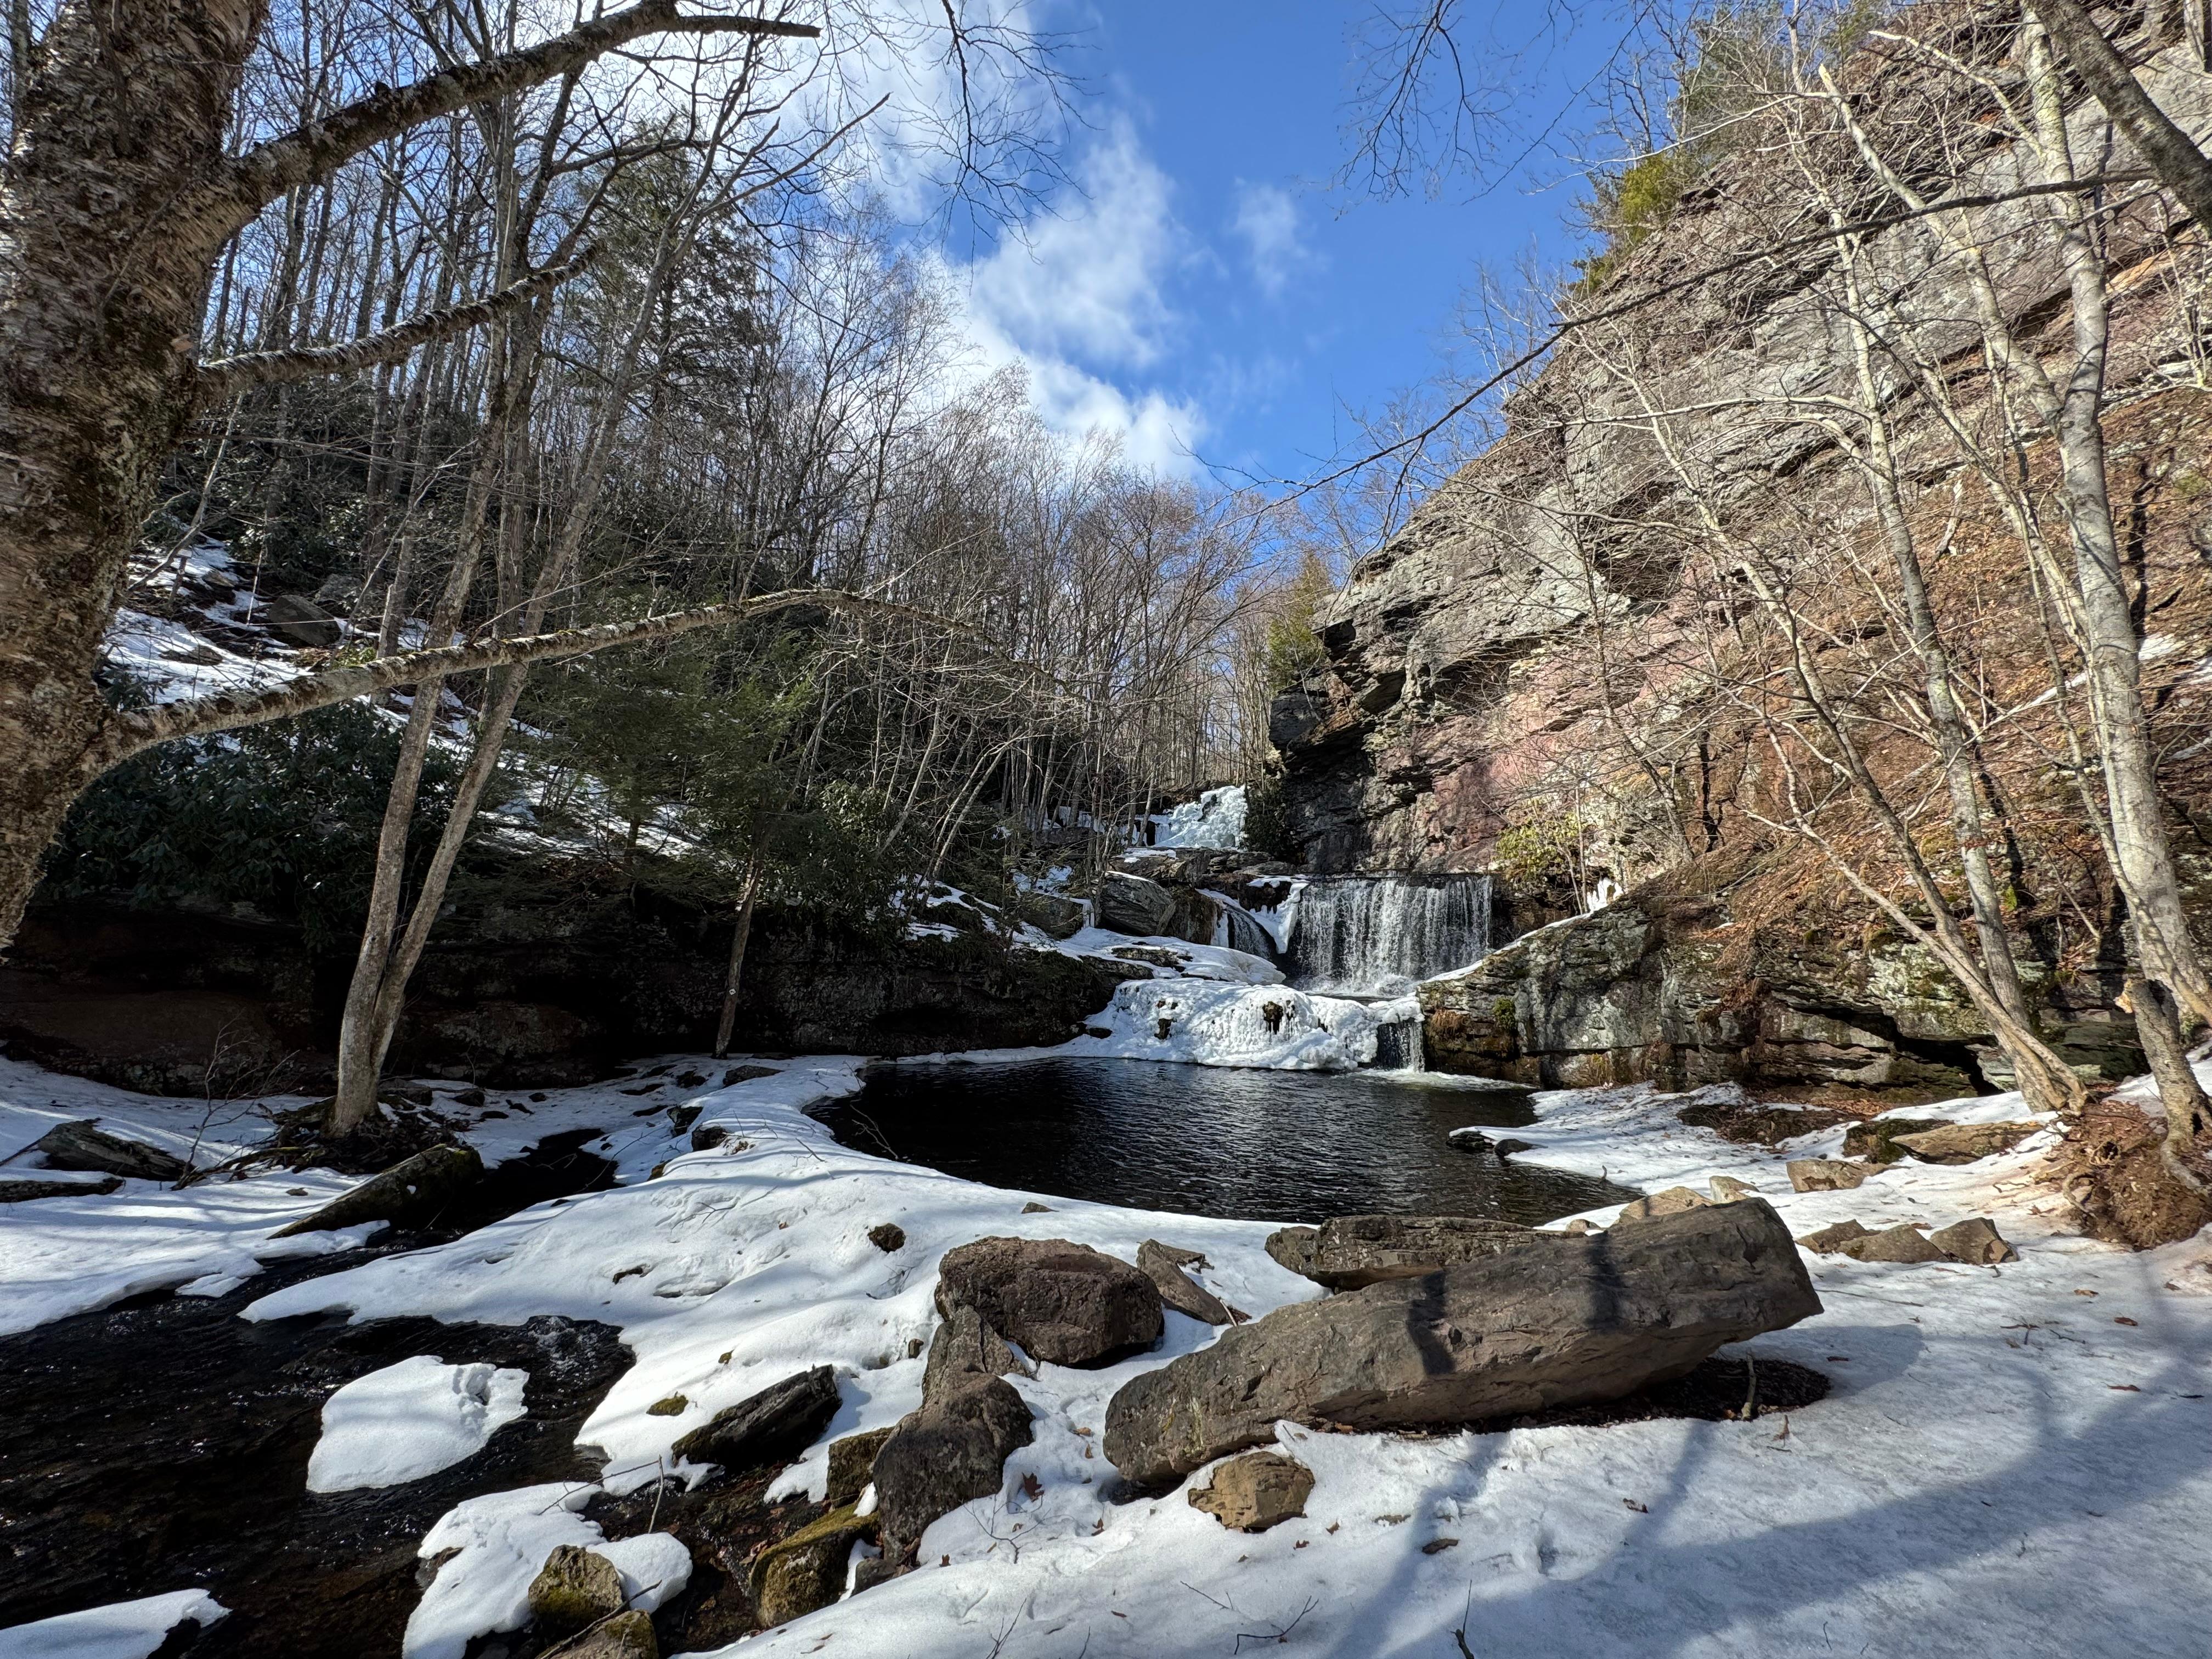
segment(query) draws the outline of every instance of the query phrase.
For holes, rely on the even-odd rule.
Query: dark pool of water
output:
[[[1449,1213],[1534,1224],[1636,1195],[1607,1182],[1450,1145],[1449,1130],[1473,1124],[1511,1130],[1535,1121],[1525,1093],[1450,1086],[1415,1073],[1273,1072],[1097,1059],[1057,1059],[1004,1065],[888,1066],[872,1071],[864,1091],[818,1111],[843,1144],[989,1184],[1145,1208],[1208,1216],[1309,1223],[1353,1212]]]

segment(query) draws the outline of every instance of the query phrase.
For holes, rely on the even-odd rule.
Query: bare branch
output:
[[[402,358],[419,346],[482,326],[503,313],[535,301],[586,269],[599,256],[593,248],[567,262],[544,269],[486,298],[429,311],[393,328],[334,345],[246,354],[201,365],[198,373],[198,397],[203,404],[218,403],[253,386],[293,382],[372,367]]]
[[[2068,62],[2164,184],[2186,206],[2201,228],[2212,234],[2212,162],[2195,141],[2159,106],[2140,84],[2123,58],[2076,0],[2029,0],[2030,9],[2062,49]]]

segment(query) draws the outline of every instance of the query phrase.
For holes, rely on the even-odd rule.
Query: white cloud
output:
[[[1230,228],[1244,241],[1254,279],[1263,293],[1271,298],[1280,297],[1294,272],[1313,258],[1303,238],[1297,201],[1279,185],[1240,184],[1237,206]]]

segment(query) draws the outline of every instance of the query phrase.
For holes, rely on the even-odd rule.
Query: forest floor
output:
[[[2045,1172],[2049,1133],[1969,1167],[1893,1164],[1850,1193],[1791,1193],[1784,1159],[1834,1152],[1840,1129],[1767,1152],[1679,1122],[1680,1100],[1641,1089],[1540,1094],[1526,1157],[1651,1189],[1726,1175],[1751,1182],[1800,1235],[1849,1216],[1873,1227],[1989,1216],[2021,1255],[2006,1266],[1867,1264],[1808,1255],[1824,1314],[1729,1352],[1810,1366],[1833,1384],[1817,1404],[1738,1422],[1665,1419],[1412,1437],[1281,1429],[1280,1442],[1317,1476],[1304,1516],[1258,1536],[1228,1532],[1176,1493],[1128,1500],[1098,1449],[1108,1398],[1133,1375],[1211,1340],[1211,1328],[1170,1312],[1161,1348],[1114,1367],[1012,1379],[1035,1413],[1035,1441],[1009,1459],[1000,1494],[944,1516],[921,1541],[921,1570],[743,1644],[748,1656],[875,1653],[925,1659],[1134,1659],[1274,1648],[1332,1656],[2147,1654],[2200,1651],[2212,1613],[2201,1546],[2212,1528],[2212,1240],[2136,1255],[2075,1236]],[[500,1326],[547,1314],[616,1326],[635,1358],[575,1435],[607,1455],[601,1487],[630,1492],[660,1477],[672,1442],[717,1411],[802,1368],[834,1365],[843,1396],[836,1419],[777,1486],[820,1492],[830,1440],[895,1422],[918,1402],[938,1257],[981,1235],[1069,1237],[1127,1258],[1148,1237],[1204,1252],[1207,1287],[1252,1315],[1321,1293],[1264,1254],[1269,1224],[1134,1211],[974,1184],[842,1148],[804,1109],[860,1087],[860,1061],[811,1058],[720,1089],[675,1082],[722,1068],[678,1056],[643,1076],[462,1111],[489,1162],[559,1132],[592,1129],[620,1185],[533,1206],[453,1241],[290,1283],[245,1308],[254,1321],[327,1310]],[[149,1184],[0,1207],[0,1331],[20,1330],[159,1289],[223,1292],[280,1251],[346,1249],[362,1232],[266,1241],[348,1182],[337,1175],[278,1171],[173,1191]],[[408,1626],[410,1659],[459,1659],[472,1637],[521,1623],[523,1589],[550,1544],[594,1537],[579,1510],[598,1488],[574,1481],[469,1498],[434,1528],[425,1555],[454,1548]],[[0,1176],[27,1175],[21,1152],[58,1118],[90,1115],[177,1150],[242,1151],[260,1120],[142,1097],[0,1061]],[[146,1655],[203,1587],[188,1583],[106,1614],[79,1648],[52,1626],[0,1632],[0,1654]],[[1986,1121],[2021,1115],[2017,1097],[1996,1097],[1908,1112]],[[664,1108],[683,1103],[728,1138],[694,1152]],[[866,1236],[888,1221],[906,1240],[887,1253]]]

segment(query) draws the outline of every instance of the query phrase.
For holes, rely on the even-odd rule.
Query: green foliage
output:
[[[1328,659],[1314,629],[1315,613],[1332,593],[1335,586],[1324,562],[1310,553],[1280,593],[1275,611],[1268,617],[1263,637],[1263,664],[1266,683],[1271,694],[1281,692],[1327,665]]]
[[[130,903],[151,907],[187,902],[239,904],[301,922],[311,948],[325,948],[358,933],[366,908],[385,797],[399,748],[397,728],[363,707],[341,704],[284,723],[245,727],[236,733],[168,744],[141,755],[104,776],[78,800],[50,857],[43,893],[61,898],[127,895]],[[443,826],[456,768],[433,752],[410,846],[410,863],[426,857]]]
[[[1578,877],[1583,852],[1588,838],[1588,828],[1577,815],[1567,813],[1524,819],[1509,827],[1498,839],[1494,854],[1495,872],[1513,889],[1524,891],[1542,888],[1555,878]]]

